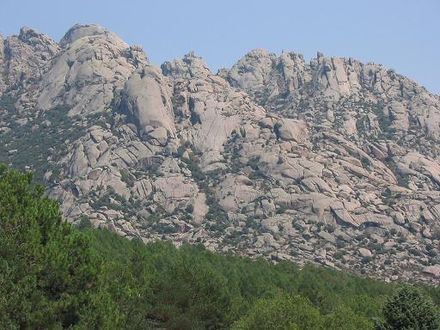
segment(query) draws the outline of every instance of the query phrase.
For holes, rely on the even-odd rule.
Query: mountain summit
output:
[[[213,74],[201,58],[192,53],[157,67],[151,64],[141,47],[128,45],[115,34],[97,25],[74,25],[58,43],[30,28],[22,28],[19,35],[0,39],[0,160],[13,166],[33,170],[38,179],[50,186],[49,195],[59,200],[65,217],[73,223],[91,222],[94,227],[106,227],[124,236],[148,241],[161,238],[176,242],[201,243],[210,249],[276,260],[293,260],[300,263],[315,262],[389,280],[415,280],[438,283],[440,276],[439,246],[440,242],[440,98],[409,79],[377,64],[365,64],[351,58],[327,57],[320,53],[308,63],[300,54],[285,52],[278,55],[259,49],[249,52],[231,68]]]

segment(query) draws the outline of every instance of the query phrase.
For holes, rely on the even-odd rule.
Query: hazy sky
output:
[[[0,0],[0,32],[4,35],[16,34],[21,26],[28,26],[48,34],[58,41],[74,23],[98,23],[117,33],[128,43],[142,45],[153,63],[158,64],[183,55],[192,50],[202,57],[214,71],[221,67],[229,67],[252,48],[264,48],[277,53],[289,50],[304,54],[307,59],[315,56],[317,50],[327,55],[353,57],[366,62],[380,63],[410,77],[433,92],[440,93],[440,0],[310,0],[306,1],[270,0],[152,0],[148,1],[134,0],[117,1],[111,0]]]

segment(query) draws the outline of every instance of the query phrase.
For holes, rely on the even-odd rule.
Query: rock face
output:
[[[13,86],[22,88],[34,81],[39,79],[43,73],[45,64],[52,59],[59,50],[58,44],[45,35],[23,26],[18,36],[14,36],[4,39],[0,36],[0,44],[1,48],[0,53],[0,70],[1,74],[0,83],[0,92],[4,92],[6,88]],[[25,92],[23,89],[21,92]]]
[[[130,116],[134,117],[136,125],[139,127],[141,134],[146,134],[152,131],[156,131],[162,128],[165,133],[165,144],[167,135],[174,136],[176,130],[174,123],[174,115],[172,110],[171,91],[166,80],[157,68],[147,67],[141,71],[131,75],[126,83],[123,91],[125,106]]]
[[[212,73],[201,58],[192,53],[158,67],[151,65],[141,47],[128,45],[115,34],[97,25],[74,25],[58,43],[31,29],[23,28],[18,35],[0,39],[0,160],[17,167],[34,170],[36,177],[49,187],[48,194],[59,200],[65,217],[75,224],[86,215],[96,227],[105,227],[130,238],[138,237],[144,240],[168,239],[178,244],[182,242],[201,243],[210,249],[280,260],[310,261],[390,280],[403,279],[438,282],[440,231],[440,99],[412,81],[377,64],[364,64],[353,59],[327,57],[321,54],[307,63],[301,55],[293,53],[272,54],[262,50],[251,51],[229,70]]]
[[[62,49],[48,66],[46,71],[41,80],[37,89],[39,95],[37,99],[37,107],[47,111],[57,105],[63,105],[71,107],[69,114],[73,115],[94,112],[101,112],[107,109],[115,97],[118,90],[122,88],[135,69],[148,62],[144,53],[135,48],[131,48],[116,35],[107,31],[101,27],[88,25],[84,26],[77,25],[70,29],[60,42]]]

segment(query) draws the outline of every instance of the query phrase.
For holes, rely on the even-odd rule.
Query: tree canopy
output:
[[[385,321],[383,325],[383,329],[396,330],[417,330],[440,329],[440,316],[437,308],[430,298],[426,297],[419,289],[411,286],[405,286],[397,291],[393,296],[389,298],[384,307],[383,312]]]

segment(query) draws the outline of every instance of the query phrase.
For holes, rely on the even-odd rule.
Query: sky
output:
[[[253,48],[265,48],[272,52],[292,51],[303,54],[307,60],[315,57],[318,50],[328,56],[338,56],[351,57],[367,62],[379,63],[411,78],[432,92],[440,95],[440,0],[305,0],[301,1],[289,0],[126,0],[0,0],[0,33],[4,36],[18,34],[20,27],[27,26],[47,34],[58,41],[70,27],[77,23],[97,23],[116,33],[129,44],[142,45],[152,63],[159,65],[165,61],[180,57],[191,51],[202,57],[214,72],[223,67],[229,67]]]

